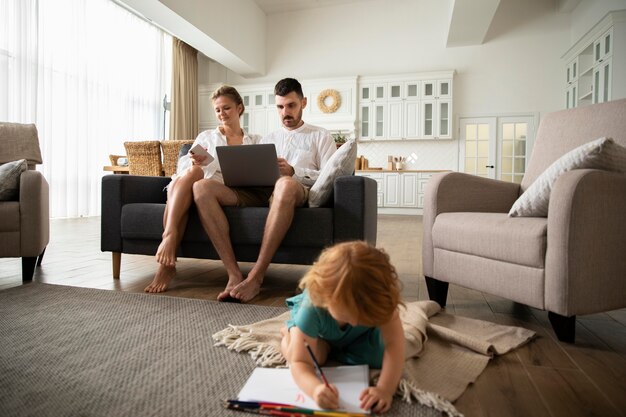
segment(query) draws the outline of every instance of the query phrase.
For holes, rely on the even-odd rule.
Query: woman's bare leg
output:
[[[144,291],[152,293],[161,292],[165,291],[168,287],[176,272],[175,266],[176,258],[176,250],[179,245],[185,230],[188,218],[188,211],[192,201],[193,201],[192,192],[193,183],[203,178],[204,174],[201,168],[197,166],[193,166],[174,181],[170,188],[163,221],[164,225],[163,239],[157,250],[156,258],[159,265],[153,281],[146,287]]]

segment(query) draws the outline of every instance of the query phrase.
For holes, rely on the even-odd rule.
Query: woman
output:
[[[193,199],[192,192],[193,184],[197,181],[209,178],[223,183],[221,171],[218,160],[190,152],[179,160],[177,172],[173,177],[168,189],[168,198],[164,215],[164,226],[163,239],[157,251],[156,257],[159,267],[152,282],[145,288],[146,292],[156,293],[165,291],[175,274],[176,250],[183,236],[187,222],[189,208]],[[222,86],[213,93],[212,97],[215,113],[221,124],[217,129],[205,131],[199,134],[193,145],[199,144],[207,150],[209,154],[215,156],[216,146],[232,146],[259,143],[261,135],[249,135],[240,127],[240,117],[244,111],[243,99],[234,87]]]

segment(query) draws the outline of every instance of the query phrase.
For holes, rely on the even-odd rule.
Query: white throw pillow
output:
[[[8,201],[17,199],[19,192],[19,182],[21,173],[27,169],[27,164],[26,159],[20,159],[22,160],[8,162],[4,164],[0,165],[0,201]]]
[[[324,205],[332,195],[335,179],[341,176],[353,174],[357,151],[356,140],[350,140],[342,145],[331,157],[323,167],[318,178],[310,190],[308,203],[310,207],[319,207]]]
[[[609,171],[626,172],[626,149],[613,141],[613,139],[603,137],[580,146],[565,154],[548,167],[515,202],[509,212],[510,217],[546,217],[548,213],[549,200],[552,187],[560,175],[570,170],[577,169],[600,169]]]

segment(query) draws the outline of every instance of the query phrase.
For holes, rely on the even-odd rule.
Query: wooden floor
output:
[[[624,416],[626,412],[626,309],[606,313],[580,317],[577,323],[577,343],[573,345],[558,342],[552,333],[546,313],[497,297],[451,285],[447,310],[456,314],[506,324],[527,327],[537,332],[539,337],[529,344],[509,354],[494,359],[480,377],[454,405],[467,416]],[[122,255],[121,280],[111,278],[111,255],[100,251],[100,218],[90,218],[55,220],[51,221],[51,240],[41,267],[37,269],[34,280],[38,282],[140,293],[150,281],[156,268],[154,258],[146,256]],[[379,216],[378,246],[387,250],[404,283],[404,296],[407,301],[427,299],[421,266],[421,216]],[[226,283],[225,272],[219,261],[180,259],[178,266],[178,276],[166,295],[213,300]],[[299,278],[308,270],[306,266],[273,265],[268,272],[262,293],[253,303],[267,305],[283,305],[285,297],[293,295]],[[0,258],[0,290],[21,285],[21,260]],[[250,269],[250,264],[241,264],[244,271]]]

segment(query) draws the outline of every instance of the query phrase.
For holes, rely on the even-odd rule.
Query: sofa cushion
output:
[[[333,210],[329,208],[300,208],[296,210],[293,222],[281,246],[300,246],[323,247],[331,244],[333,236]],[[125,204],[122,209],[121,226],[122,239],[153,240],[160,241],[163,231],[162,221],[165,205],[152,203]],[[260,245],[262,238],[266,219],[269,209],[261,207],[250,207],[246,208],[226,207],[225,212],[229,221],[231,238],[233,245]],[[210,242],[203,229],[194,207],[192,207],[184,237],[184,242]]]
[[[558,159],[547,168],[514,203],[509,212],[509,216],[544,217],[548,215],[549,200],[552,188],[561,174],[574,169],[598,169],[621,172],[626,172],[626,148],[619,145],[609,138],[600,138],[580,146],[568,152]]]
[[[434,249],[440,249],[538,268],[543,268],[547,241],[547,218],[511,218],[505,213],[480,213],[464,212],[462,213],[442,213],[437,216],[432,231]]]
[[[17,161],[13,161],[0,165],[0,201],[17,200],[19,195],[20,174],[27,169],[27,163],[25,159],[21,159]]]
[[[331,157],[323,167],[317,179],[314,184],[310,189],[308,202],[310,207],[319,207],[325,205],[330,199],[332,195],[334,183],[336,178],[341,176],[350,175],[354,170],[357,151],[356,140],[350,140],[341,146]]]

